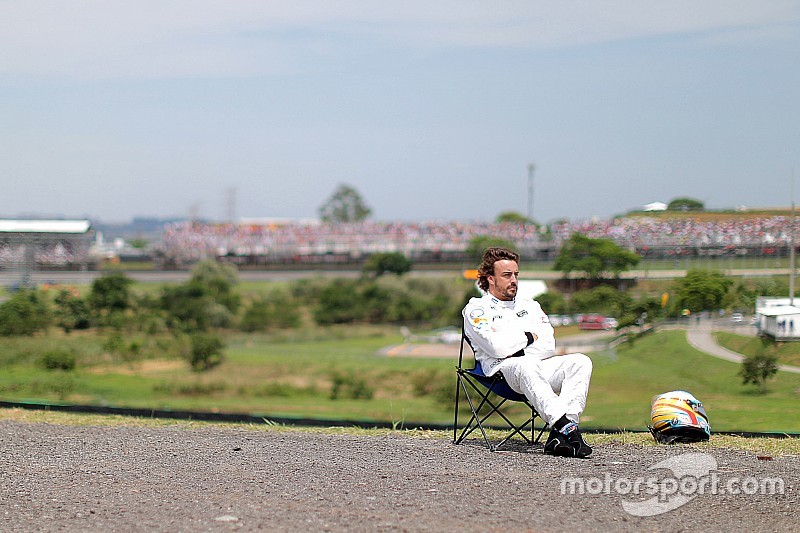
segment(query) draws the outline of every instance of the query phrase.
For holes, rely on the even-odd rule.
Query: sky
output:
[[[311,218],[342,183],[357,189],[377,221],[490,221],[508,210],[531,216],[540,223],[614,216],[653,202],[690,196],[710,208],[787,207],[799,196],[800,176],[800,0],[597,0],[283,1],[135,0],[0,0],[0,217],[41,216],[124,222],[136,217],[269,218]]]

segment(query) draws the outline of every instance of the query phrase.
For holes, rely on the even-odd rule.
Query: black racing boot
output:
[[[570,457],[574,457],[574,448],[567,439],[567,437],[558,430],[552,429],[544,446],[544,452],[547,454],[559,456]]]

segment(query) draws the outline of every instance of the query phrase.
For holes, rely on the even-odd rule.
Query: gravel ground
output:
[[[716,465],[715,474],[725,482],[733,478],[781,478],[784,494],[750,495],[700,494],[676,509],[656,516],[637,517],[626,512],[621,503],[637,500],[633,496],[599,492],[601,480],[610,480],[611,487],[623,480],[671,476],[670,470],[647,470],[658,462],[700,451],[691,447],[650,447],[613,443],[596,446],[593,458],[582,460],[544,456],[540,446],[492,453],[476,441],[454,447],[449,441],[392,434],[388,436],[358,436],[214,427],[200,428],[82,427],[2,421],[0,425],[2,480],[0,530],[7,531],[439,531],[627,530],[664,531],[721,530],[800,531],[800,456],[761,458],[747,451],[711,450]],[[562,480],[573,477],[585,479],[587,491],[596,494],[562,494]],[[672,495],[666,503],[681,503]]]

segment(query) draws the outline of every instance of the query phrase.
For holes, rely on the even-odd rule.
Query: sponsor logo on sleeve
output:
[[[469,312],[469,318],[470,322],[475,330],[481,330],[489,324],[488,319],[484,315],[484,310],[481,308],[476,308]]]

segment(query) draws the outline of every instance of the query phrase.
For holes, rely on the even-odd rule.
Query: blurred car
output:
[[[433,331],[433,338],[435,342],[439,342],[448,344],[452,344],[459,343],[462,337],[460,329],[454,328],[441,328]]]
[[[553,314],[548,316],[550,322],[553,327],[568,326],[574,323],[573,318],[569,315],[565,315]]]
[[[735,312],[737,313],[732,313],[730,319],[733,324],[742,324],[744,320],[743,314],[741,313]]]
[[[578,319],[578,325],[581,330],[609,330],[614,329],[618,326],[618,322],[615,318],[607,317],[597,314],[589,314],[585,315],[581,315]]]

